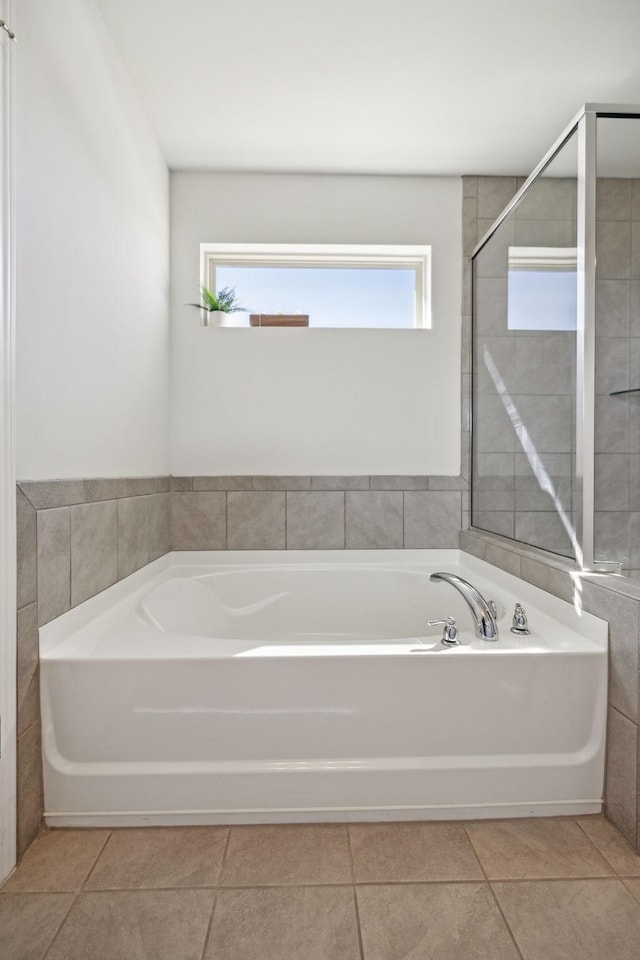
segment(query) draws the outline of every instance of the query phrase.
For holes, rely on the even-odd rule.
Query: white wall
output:
[[[168,294],[168,171],[93,0],[22,0],[17,6],[16,204],[17,224],[17,462],[19,479],[138,475],[168,471],[168,379],[169,357]]]
[[[171,472],[177,475],[294,474],[458,474],[460,465],[461,179],[455,178],[186,173],[171,173],[172,367],[171,408]],[[433,327],[432,331],[211,329],[200,326],[199,311],[184,305],[198,298],[199,244],[203,242],[404,243],[433,245]]]

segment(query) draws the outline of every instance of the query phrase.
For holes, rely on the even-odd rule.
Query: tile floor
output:
[[[0,960],[364,960],[638,960],[640,956],[640,859],[604,817],[443,823],[157,828],[118,830],[59,830],[42,833],[0,892]]]

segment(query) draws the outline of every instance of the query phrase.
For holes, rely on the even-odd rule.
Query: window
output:
[[[551,330],[568,331],[576,329],[577,317],[577,248],[528,247],[508,247],[508,330]]]
[[[261,244],[202,244],[201,249],[201,281],[211,290],[233,287],[239,300],[247,311],[232,315],[233,325],[304,326],[327,328],[375,328],[410,329],[430,327],[430,247],[420,246]]]

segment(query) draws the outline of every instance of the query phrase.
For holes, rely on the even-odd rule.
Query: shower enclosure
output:
[[[477,246],[472,257],[473,305],[472,526],[574,559],[581,568],[625,573],[640,580],[640,107],[587,104],[583,108],[525,182]]]

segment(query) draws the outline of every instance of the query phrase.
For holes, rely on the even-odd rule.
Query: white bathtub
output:
[[[596,812],[601,809],[607,684],[607,624],[515,578],[459,551],[175,553],[156,562],[40,629],[46,820],[50,825],[109,825],[484,817]],[[476,640],[467,604],[449,584],[428,581],[436,569],[459,573],[498,605],[500,636],[497,642]],[[426,628],[425,620],[452,614],[458,619],[462,647],[443,648],[440,628]],[[532,635],[516,637],[509,630],[516,600],[527,608]]]

